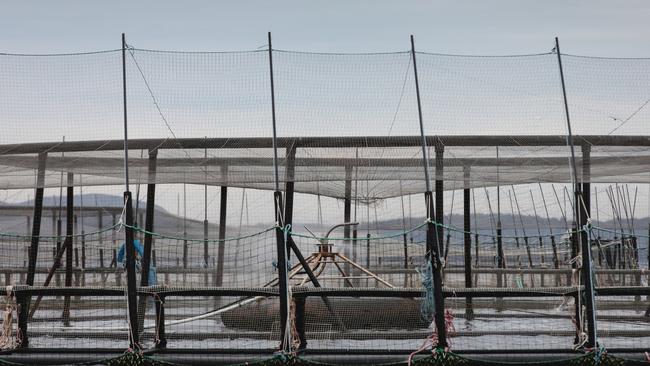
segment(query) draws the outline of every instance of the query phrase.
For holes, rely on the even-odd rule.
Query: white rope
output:
[[[15,338],[13,335],[13,315],[16,310],[16,305],[11,301],[14,300],[13,291],[13,286],[9,285],[6,288],[6,301],[5,308],[3,316],[2,333],[0,335],[0,349],[4,351],[5,350],[11,350],[16,348],[20,343],[20,333]]]
[[[258,296],[256,297],[250,298],[239,301],[222,308],[192,317],[164,322],[165,326],[170,326],[187,323],[215,316],[231,310],[233,310],[258,300],[266,298],[262,296]],[[62,327],[32,328],[35,330],[49,330],[56,329],[63,332],[70,331],[125,331],[131,329],[127,326],[101,327],[83,327],[73,326],[71,327]],[[152,329],[157,327],[157,324],[153,323],[149,323],[144,325],[142,329]]]

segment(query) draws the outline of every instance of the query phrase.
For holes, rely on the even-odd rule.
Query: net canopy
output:
[[[276,50],[273,55],[280,180],[296,182],[295,191],[344,198],[346,180],[369,181],[357,191],[358,196],[369,200],[425,191],[418,111],[411,52],[360,54],[318,54]],[[131,178],[134,183],[189,183],[264,189],[273,189],[271,94],[267,51],[204,53],[157,51],[129,48],[127,53],[126,88]],[[445,179],[445,189],[545,182],[571,182],[565,114],[556,53],[500,57],[457,56],[417,52],[417,59],[424,133],[428,136],[428,153],[432,176]],[[0,139],[0,189],[34,188],[40,152],[46,160],[44,187],[59,187],[61,172],[83,176],[83,185],[118,185],[124,182],[121,54],[119,50],[85,54],[40,56],[0,54],[1,81],[0,108],[4,129]],[[648,117],[648,59],[607,59],[564,55],[564,69],[580,180],[605,183],[647,183],[650,141],[642,124]],[[157,175],[147,174],[150,151],[157,151]],[[443,170],[435,172],[436,157],[443,160]]]
[[[364,54],[333,54],[272,50],[233,52],[175,52],[127,47],[122,68],[122,50],[60,55],[0,54],[0,222],[0,282],[7,287],[6,313],[16,313],[14,337],[0,337],[0,349],[14,349],[29,335],[31,348],[91,349],[128,348],[136,328],[143,348],[203,356],[208,363],[221,351],[226,362],[250,351],[261,358],[291,340],[349,365],[348,353],[405,355],[434,347],[443,328],[454,351],[544,354],[547,350],[576,350],[587,343],[587,331],[594,331],[604,346],[633,352],[649,349],[648,263],[650,259],[646,214],[650,208],[650,135],[647,128],[650,99],[650,59],[597,58],[562,54],[567,103],[564,98],[557,53],[491,57],[403,52]],[[125,165],[128,169],[134,208],[131,218],[124,200]],[[127,244],[137,251],[135,268],[125,269]],[[128,160],[125,164],[124,117],[128,118]],[[435,183],[435,196],[427,192],[426,167]],[[596,289],[592,305],[584,305],[591,285]],[[280,195],[266,191],[276,190],[275,146]],[[587,308],[601,328],[590,327]],[[589,253],[593,272],[580,261]]]

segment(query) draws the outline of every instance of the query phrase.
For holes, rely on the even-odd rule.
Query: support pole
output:
[[[208,286],[208,274],[207,269],[209,266],[209,236],[208,209],[208,193],[207,182],[208,178],[207,149],[207,145],[204,149],[205,169],[205,173],[204,180],[205,178],[204,189],[204,209],[203,232],[203,236],[204,240],[203,245],[203,257],[204,261],[203,266],[206,271],[204,275],[204,286]]]
[[[352,166],[345,166],[345,175],[344,198],[344,223],[350,223],[351,217],[352,189]],[[344,252],[346,257],[350,257],[351,250],[350,246],[354,244],[349,240],[351,236],[351,230],[350,225],[346,225],[343,227],[344,247]],[[351,276],[351,265],[347,262],[343,264],[343,271],[345,276]],[[350,281],[344,281],[346,287],[350,287]]]
[[[430,180],[429,167],[429,161],[423,123],[422,111],[415,49],[413,36],[411,34],[411,55],[414,71],[414,78],[418,108],[418,112],[425,179],[425,196],[427,219],[427,235],[426,244],[428,260],[431,262],[432,272],[435,311],[434,318],[438,340],[437,347],[446,348],[448,345],[446,337],[446,332],[444,308],[444,300],[442,288],[442,264],[440,258],[441,252],[440,248],[442,241],[442,230],[436,230],[436,226],[431,219],[434,213],[434,206]],[[436,159],[436,172],[442,173],[442,159]],[[442,191],[442,180],[436,179],[436,192]],[[436,199],[442,205],[442,194],[436,194]],[[439,216],[436,212],[436,220],[442,219],[442,208]],[[436,145],[436,153],[438,149],[438,145]]]
[[[582,145],[582,185],[582,201],[588,217],[591,217],[591,186],[590,182],[591,178],[591,158],[590,160],[591,146],[589,145]]]
[[[276,227],[276,243],[277,253],[278,275],[280,310],[280,349],[287,351],[291,351],[291,335],[287,331],[287,326],[290,320],[289,315],[289,291],[286,244],[284,238],[284,231],[282,195],[279,189],[278,156],[277,149],[276,117],[275,106],[272,41],[271,33],[268,31],[268,46],[270,85],[272,121],[272,134],[274,180],[274,200]]]
[[[149,285],[150,279],[149,277],[151,265],[151,256],[153,245],[153,237],[151,233],[154,231],[155,206],[156,178],[158,149],[149,151],[148,166],[148,176],[147,193],[145,213],[145,228],[143,254],[142,259],[141,278],[140,285],[144,287]]]
[[[225,186],[221,186],[220,195],[220,206],[219,229],[218,237],[219,241],[217,247],[216,286],[221,287],[223,283],[224,261],[225,249],[226,223],[227,215],[227,199],[228,187],[224,185]],[[223,165],[221,167],[221,176],[225,178],[227,174],[227,166]]]
[[[153,242],[153,238],[152,233],[154,229],[155,196],[156,184],[157,156],[159,150],[155,149],[149,151],[148,164],[148,178],[146,202],[145,213],[145,227],[143,253],[141,264],[141,277],[140,286],[144,287],[148,286],[151,281],[150,277],[150,273]],[[139,327],[142,328],[144,324],[144,318],[146,313],[147,301],[147,297],[143,296],[139,300],[139,307],[138,311],[139,317]],[[159,312],[155,316],[160,317]]]
[[[124,193],[124,200],[126,208],[125,213],[125,240],[127,283],[127,296],[128,310],[130,330],[129,334],[130,344],[132,349],[139,349],[139,343],[138,312],[137,295],[136,270],[135,265],[135,251],[134,240],[133,219],[132,199],[131,192],[128,191]]]
[[[463,166],[464,179],[463,200],[463,205],[464,209],[463,213],[464,225],[463,229],[464,231],[464,255],[465,277],[465,288],[473,288],[472,279],[472,259],[471,246],[472,242],[471,231],[471,212],[470,179],[470,166]],[[473,319],[473,314],[472,297],[466,297],[466,319]]]
[[[74,214],[73,209],[74,190],[73,185],[73,179],[74,177],[72,173],[68,173],[67,176],[66,205],[66,236],[64,245],[65,247],[66,258],[65,281],[65,287],[72,287],[73,253],[73,234],[74,226],[73,218]],[[70,308],[70,296],[64,296],[64,304],[62,317],[64,322],[64,326],[69,326]]]
[[[37,175],[34,199],[34,208],[32,217],[33,221],[31,235],[31,241],[28,256],[28,269],[26,283],[29,286],[33,286],[34,284],[40,234],[42,215],[45,178],[45,173],[47,153],[43,152],[38,154],[38,164]],[[23,348],[28,346],[27,324],[30,302],[30,297],[24,296],[19,303],[18,322],[18,326],[22,336],[19,347]]]
[[[592,263],[590,244],[588,233],[583,230],[583,225],[587,225],[587,212],[584,208],[583,193],[580,188],[578,177],[571,125],[565,85],[560,47],[558,38],[556,36],[555,41],[555,48],[557,56],[561,82],[567,127],[567,143],[571,150],[571,161],[573,176],[575,202],[574,207],[577,227],[578,229],[577,234],[581,246],[582,262],[582,276],[585,290],[584,299],[584,303],[587,321],[587,341],[584,346],[587,348],[592,348],[597,346],[597,335],[595,311],[595,294],[593,282]]]
[[[292,225],[293,221],[293,210],[295,178],[295,166],[296,146],[293,144],[286,147],[286,152],[285,159],[286,157],[285,182],[285,194],[284,217],[284,221],[285,225]],[[289,248],[289,243],[287,242],[287,260],[289,260],[291,256],[291,251]],[[287,241],[290,235],[288,233]]]
[[[435,219],[438,224],[436,229],[438,242],[442,247],[444,244],[444,231],[443,227],[444,219],[444,173],[443,175],[444,167],[443,159],[444,151],[444,145],[438,140],[435,144],[434,148],[435,154],[435,162],[436,166],[435,173]],[[448,252],[448,249],[444,250]]]
[[[126,44],[125,35],[123,32],[122,37],[123,104],[124,114],[124,162],[125,190],[124,194],[125,214],[125,244],[126,260],[127,282],[127,296],[129,323],[130,328],[129,333],[130,349],[140,349],[139,341],[137,291],[135,260],[135,248],[134,243],[133,220],[132,197],[129,188],[128,157],[128,131],[127,108],[126,69]]]

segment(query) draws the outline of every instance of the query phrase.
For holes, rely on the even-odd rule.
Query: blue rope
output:
[[[421,269],[415,269],[420,274],[421,278],[422,285],[425,290],[421,307],[421,314],[422,318],[426,321],[432,321],[435,311],[434,290],[434,286],[431,262],[427,260],[424,265]]]

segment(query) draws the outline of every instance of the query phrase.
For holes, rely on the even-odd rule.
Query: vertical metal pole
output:
[[[427,227],[427,252],[428,258],[431,262],[434,292],[435,312],[434,318],[438,337],[438,342],[437,346],[443,348],[447,347],[444,307],[444,299],[442,289],[442,264],[440,258],[441,253],[440,244],[442,241],[442,230],[436,230],[436,225],[430,220],[434,213],[434,206],[430,180],[429,167],[429,162],[426,139],[424,130],[417,68],[416,55],[413,36],[411,34],[411,54],[414,70],[414,77],[416,92],[423,159],[425,178],[425,198],[428,222]],[[436,170],[441,172],[442,164],[442,153],[439,163],[436,158]],[[442,180],[436,179],[436,192],[438,192],[438,188],[442,189]],[[436,199],[442,205],[442,194],[436,193]],[[443,216],[436,213],[436,221],[442,224],[441,218]],[[438,150],[438,143],[435,148]]]
[[[152,233],[154,229],[156,179],[157,161],[158,149],[148,151],[148,178],[144,225],[145,227],[143,253],[141,265],[141,271],[140,286],[145,287],[151,283],[150,273],[153,242],[153,238]],[[147,304],[147,297],[143,296],[139,299],[139,307],[138,312],[139,316],[139,328],[143,327]],[[155,316],[160,317],[158,311]]]
[[[295,178],[295,164],[296,148],[295,143],[286,147],[286,152],[285,159],[286,157],[285,174],[285,193],[284,216],[284,221],[285,225],[292,225],[293,221],[293,210]],[[288,233],[286,242],[287,248],[287,260],[290,260],[291,255],[289,234]]]
[[[464,228],[463,226],[464,234],[464,256],[465,278],[465,288],[473,288],[472,279],[472,259],[471,246],[472,242],[471,233],[471,212],[470,179],[470,166],[463,166],[464,179],[463,200],[464,212],[463,210]],[[466,318],[469,319],[473,318],[473,313],[472,298],[467,296],[466,301]]]
[[[73,183],[73,174],[68,172],[67,177],[66,204],[66,236],[64,245],[66,254],[65,286],[66,287],[71,287],[72,285],[73,250],[73,232],[74,228],[73,223],[73,214],[74,216],[73,207],[74,192]],[[64,296],[64,305],[62,318],[65,326],[69,326],[70,306],[70,296]]]
[[[43,202],[47,153],[43,152],[38,154],[38,165],[34,201],[34,208],[32,217],[33,221],[31,235],[31,240],[28,255],[28,269],[26,283],[29,286],[33,286],[34,284],[39,242],[42,217]],[[18,326],[22,336],[20,346],[22,348],[27,347],[29,343],[27,329],[27,322],[30,304],[30,297],[26,296],[19,301]]]
[[[128,135],[127,112],[126,66],[126,46],[125,35],[122,33],[123,100],[124,116],[124,163],[125,185],[124,199],[125,209],[125,237],[126,241],[125,245],[126,257],[127,285],[127,296],[128,310],[130,330],[129,334],[130,346],[133,349],[139,349],[139,343],[137,291],[135,259],[135,255],[133,223],[132,197],[129,188],[128,159]]]
[[[188,258],[189,252],[187,236],[187,226],[186,203],[186,182],[183,185],[183,256],[182,263],[183,269],[186,269],[188,265]],[[186,279],[186,275],[184,272],[183,277],[183,282],[184,284]]]
[[[38,153],[38,165],[36,186],[35,189],[33,218],[30,247],[28,255],[28,272],[26,282],[27,285],[32,286],[34,285],[35,273],[40,235],[40,232],[42,216],[44,189],[45,179],[45,170],[47,157],[47,153]]]
[[[206,271],[204,275],[204,286],[208,286],[208,274],[207,269],[209,265],[209,243],[208,239],[209,235],[208,214],[208,202],[207,204],[208,196],[208,186],[207,188],[208,172],[207,147],[207,145],[204,150],[205,167],[204,198],[204,214],[203,229],[204,239],[203,248],[204,268]],[[225,180],[224,176],[221,178]]]
[[[496,161],[497,183],[496,190],[497,188],[497,218],[496,222],[497,244],[497,266],[500,270],[505,268],[505,260],[503,248],[501,215],[500,188],[499,150],[497,145],[496,150]],[[504,277],[504,273],[497,273],[497,287],[503,287]],[[497,298],[498,301],[502,300],[502,298]],[[502,305],[501,303],[498,304]]]
[[[224,261],[225,249],[225,243],[227,219],[227,202],[228,186],[221,186],[220,193],[220,205],[219,228],[218,236],[219,240],[217,247],[217,266],[216,271],[217,277],[216,282],[216,286],[222,286],[223,284]],[[222,172],[222,176],[226,176],[227,166],[223,165],[221,168]]]
[[[271,32],[268,32],[268,51],[269,59],[270,81],[271,101],[272,123],[272,135],[273,161],[274,177],[275,191],[279,193],[279,175],[278,164],[277,141],[276,122],[275,99],[274,83],[273,60],[272,43]]]
[[[344,223],[350,223],[351,217],[352,189],[352,167],[346,164],[345,169],[344,200]],[[351,242],[350,240],[351,232],[350,224],[343,227],[344,245],[344,252],[346,257],[350,258],[351,247],[350,249]],[[343,270],[346,276],[351,276],[351,267],[349,263],[345,262],[343,266]],[[351,282],[348,280],[344,281],[346,287],[351,286]]]
[[[153,244],[153,236],[150,234],[154,231],[156,179],[157,169],[157,161],[158,149],[149,151],[148,164],[148,176],[147,193],[145,213],[145,228],[143,254],[142,261],[141,278],[140,285],[144,287],[149,285],[150,280],[149,276],[151,264],[151,255]]]
[[[582,176],[582,201],[588,217],[591,217],[591,186],[590,182],[591,176],[591,159],[590,161],[591,146],[585,144],[581,146],[582,152],[582,169],[583,167]]]
[[[585,291],[584,304],[586,309],[588,339],[585,347],[591,348],[597,346],[597,338],[595,300],[595,295],[593,282],[592,263],[590,243],[587,232],[583,231],[583,226],[587,221],[587,214],[583,204],[583,193],[580,188],[578,177],[573,139],[564,77],[561,54],[558,37],[555,37],[555,48],[557,56],[561,82],[567,127],[567,143],[570,147],[571,153],[572,176],[574,185],[575,202],[574,206],[576,222],[578,230],[577,235],[580,240],[582,256],[582,274]]]
[[[129,181],[128,158],[128,130],[127,107],[127,95],[126,72],[126,48],[127,46],[124,33],[122,33],[122,70],[123,92],[123,107],[124,137],[124,165],[125,187],[125,192],[129,192]]]
[[[434,146],[435,156],[435,210],[435,220],[438,225],[436,225],[437,240],[440,247],[444,247],[444,231],[443,227],[444,219],[444,181],[443,177],[444,167],[444,162],[443,158],[444,154],[444,145],[437,140]],[[440,253],[441,256],[444,253]]]
[[[125,232],[126,246],[125,244],[126,256],[127,286],[127,297],[129,321],[130,328],[129,333],[130,347],[133,349],[139,349],[139,343],[138,312],[135,259],[134,232],[132,228],[133,222],[132,197],[130,191],[124,192],[124,200],[126,208],[125,213]]]
[[[287,334],[287,323],[289,319],[289,300],[287,266],[287,254],[283,228],[284,228],[283,209],[282,195],[279,189],[278,157],[277,148],[276,120],[273,63],[273,52],[271,32],[268,32],[268,45],[270,85],[271,98],[272,128],[273,163],[274,171],[274,199],[276,226],[276,239],[280,305],[280,336],[282,349],[290,348],[291,344],[285,344],[285,337]]]

